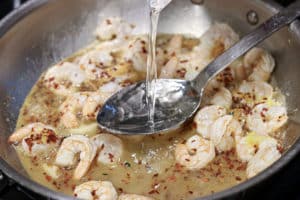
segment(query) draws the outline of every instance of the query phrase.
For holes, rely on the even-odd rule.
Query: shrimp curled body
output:
[[[77,167],[76,168],[73,177],[76,181],[77,180],[81,178],[85,175],[89,168],[96,154],[96,148],[94,144],[85,136],[81,135],[74,135],[64,139],[64,140],[58,152],[56,157],[55,164],[61,166],[65,167],[67,166],[71,166],[75,164],[75,157],[77,153],[80,153],[80,160]]]
[[[107,164],[111,164],[115,163],[119,160],[122,155],[123,151],[123,147],[121,139],[120,139],[117,137],[110,134],[100,134],[91,138],[92,141],[98,149],[99,151],[97,161],[99,163]]]
[[[175,149],[175,157],[177,162],[182,165],[189,169],[193,170],[197,170],[202,168],[206,166],[209,162],[213,160],[215,156],[215,148],[212,142],[208,140],[204,139],[197,135],[193,136],[187,140],[186,144],[178,144]]]
[[[8,142],[11,143],[17,144],[20,142],[22,143],[22,147],[25,153],[26,154],[30,156],[34,156],[41,153],[49,152],[52,148],[57,147],[59,143],[59,139],[56,135],[54,128],[50,126],[48,126],[38,122],[39,123],[35,123],[29,124],[24,127],[23,127],[16,131],[9,137]]]
[[[116,191],[114,187],[111,182],[107,181],[88,181],[90,182],[86,182],[76,187],[74,191],[74,196],[75,196],[80,199],[87,200],[117,200],[118,196]]]

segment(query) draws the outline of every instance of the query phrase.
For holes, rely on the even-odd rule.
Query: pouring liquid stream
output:
[[[155,111],[156,95],[156,86],[157,74],[156,53],[156,44],[157,30],[160,13],[171,1],[172,0],[149,0],[150,12],[150,24],[149,43],[149,47],[147,63],[146,89],[146,101],[148,109],[148,125],[152,128],[154,128],[155,123],[154,122]]]

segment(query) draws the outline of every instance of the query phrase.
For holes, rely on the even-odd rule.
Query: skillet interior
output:
[[[43,70],[52,64],[71,54],[93,40],[92,33],[99,20],[99,13],[101,18],[109,16],[119,16],[137,25],[137,33],[147,32],[147,23],[144,19],[147,8],[141,0],[117,0],[113,1],[99,0],[53,0],[30,13],[11,28],[9,26],[13,18],[0,25],[0,106],[1,110],[0,121],[1,132],[0,137],[0,155],[13,169],[26,176],[13,149],[8,146],[6,142],[9,135],[14,129],[19,110],[27,94]],[[257,11],[261,22],[276,12],[276,9],[260,1],[243,0],[237,1],[229,0],[221,6],[218,0],[205,1],[204,6],[193,5],[189,0],[173,0],[172,4],[162,14],[158,32],[191,34],[198,36],[202,34],[214,20],[228,23],[242,35],[255,27],[247,24],[246,13],[250,10]],[[300,137],[298,126],[300,119],[300,112],[296,109],[300,102],[299,94],[300,83],[298,79],[300,75],[298,52],[300,48],[299,31],[290,31],[298,29],[296,23],[290,29],[286,28],[274,35],[262,44],[276,57],[277,65],[275,76],[279,87],[287,97],[287,103],[291,121],[286,142],[290,146]],[[35,5],[42,4],[48,1],[33,1],[27,4],[27,8],[21,8],[20,12],[28,10]],[[12,176],[16,177],[12,169],[5,169]],[[285,157],[278,162],[285,162],[289,157]],[[42,191],[34,185],[29,187],[33,187],[40,192]],[[4,30],[7,24],[10,31]]]

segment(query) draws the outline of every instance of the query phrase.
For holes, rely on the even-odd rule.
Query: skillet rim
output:
[[[271,176],[278,172],[297,155],[300,151],[300,138],[298,138],[296,142],[290,148],[280,159],[271,166],[264,171],[258,175],[246,181],[235,186],[213,194],[199,198],[194,200],[208,200],[228,198],[232,197],[235,195],[242,194],[248,189],[256,184],[264,181]],[[2,171],[7,177],[13,180],[23,187],[51,199],[59,199],[70,200],[75,198],[49,189],[33,181],[27,177],[23,175],[17,171],[12,167],[0,156],[0,172]],[[0,38],[6,33],[16,24],[24,17],[28,15],[49,2],[54,0],[31,0],[9,14],[5,18],[0,21]],[[256,3],[260,3],[264,7],[265,7],[274,13],[279,12],[283,7],[276,3],[270,0],[264,0],[262,1],[256,1]],[[292,23],[293,30],[300,42],[300,25],[299,21]]]

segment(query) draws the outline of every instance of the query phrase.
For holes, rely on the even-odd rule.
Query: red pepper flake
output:
[[[264,111],[260,112],[261,117],[265,118],[266,116],[264,112],[262,112]]]
[[[51,143],[56,143],[58,139],[56,135],[54,133],[54,131],[53,133],[50,129],[49,131],[51,131],[48,136],[47,138],[47,142],[48,144]]]
[[[105,145],[103,144],[102,144],[99,151],[102,151],[104,149]]]
[[[189,191],[188,190],[189,194],[193,194],[193,191]]]
[[[132,81],[131,81],[127,79],[128,80],[124,80],[120,85],[123,87],[126,87],[132,84]]]
[[[176,176],[174,175],[170,176],[167,178],[170,182],[171,181],[176,182],[177,180]]]
[[[118,191],[121,193],[123,193],[123,189],[122,188],[118,188]]]
[[[238,181],[241,181],[242,180],[241,177],[237,176],[234,178]]]
[[[277,150],[281,153],[283,153],[284,152],[284,148],[282,146],[278,145],[277,148]]]
[[[106,19],[106,23],[107,25],[111,25],[112,23],[110,19]]]
[[[52,179],[52,177],[48,175],[45,176],[45,177],[48,182],[50,182]]]
[[[183,166],[178,163],[176,163],[175,166],[175,170],[173,171],[177,172],[181,172],[183,170]]]
[[[243,163],[235,169],[239,170],[237,171],[244,171],[245,170],[247,165],[244,163]]]
[[[59,84],[55,83],[54,84],[54,88],[57,89],[59,88]]]
[[[149,53],[148,52],[146,48],[144,47],[142,47],[142,52],[145,54]]]
[[[180,63],[184,63],[188,62],[188,60],[181,60]]]
[[[121,180],[121,181],[126,184],[129,184],[129,181],[124,179]]]
[[[110,153],[108,154],[109,156],[109,158],[112,163],[113,161],[114,155]]]
[[[28,145],[30,153],[32,151],[33,143],[33,139],[31,138],[26,138],[25,141],[26,144]]]
[[[222,173],[220,168],[218,168],[217,172],[215,174],[216,177],[220,176],[221,174]]]
[[[101,73],[100,78],[111,78],[111,76],[108,72],[104,71],[102,72]]]
[[[159,191],[155,190],[150,190],[152,191],[148,192],[148,194],[156,194],[154,193],[159,194]]]
[[[201,180],[204,182],[208,182],[210,180],[207,178],[202,178]]]
[[[76,186],[77,185],[72,184],[74,185],[71,186],[72,190],[75,190]]]
[[[179,77],[183,78],[184,77],[186,73],[186,69],[183,68],[176,71],[176,73],[177,73]]]

